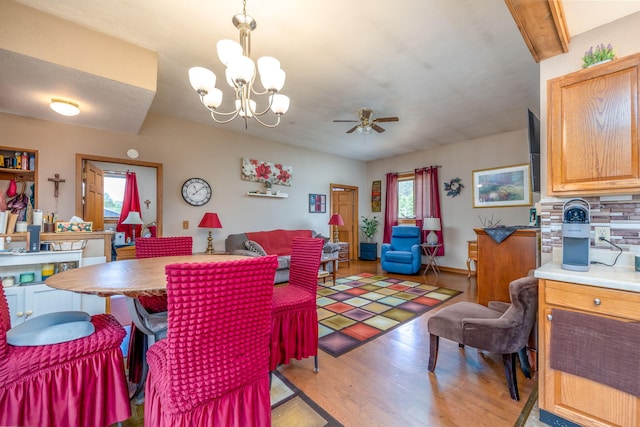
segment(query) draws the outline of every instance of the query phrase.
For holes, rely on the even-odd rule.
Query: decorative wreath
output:
[[[447,196],[455,197],[460,194],[461,190],[465,187],[464,186],[461,182],[461,178],[457,177],[453,179],[450,182],[444,183],[444,190],[447,191]]]

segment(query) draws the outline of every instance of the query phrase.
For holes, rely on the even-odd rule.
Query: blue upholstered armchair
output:
[[[421,264],[420,228],[416,226],[392,226],[391,243],[383,243],[381,246],[381,266],[384,271],[402,274],[414,274],[419,272]]]

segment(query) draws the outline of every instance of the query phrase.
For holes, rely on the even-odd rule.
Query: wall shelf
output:
[[[246,192],[247,196],[258,197],[277,198],[287,198],[288,194],[287,193],[273,194],[255,193],[251,192]]]

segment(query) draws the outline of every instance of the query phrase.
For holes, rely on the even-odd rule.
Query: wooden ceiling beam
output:
[[[538,62],[568,51],[570,37],[567,27],[561,0],[504,0],[514,19],[535,61]]]

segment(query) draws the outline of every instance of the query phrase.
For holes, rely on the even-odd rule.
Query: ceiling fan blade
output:
[[[356,125],[358,126],[355,126],[347,131],[346,133],[351,133],[355,131],[358,127],[360,125]]]
[[[377,118],[373,121],[376,122],[395,122],[399,121],[399,118],[397,117],[386,117],[382,118]]]
[[[357,120],[333,120],[333,122],[343,122],[354,123],[358,123],[361,121]]]
[[[372,126],[373,129],[379,133],[385,132],[385,129],[381,127],[375,123],[373,123]]]

